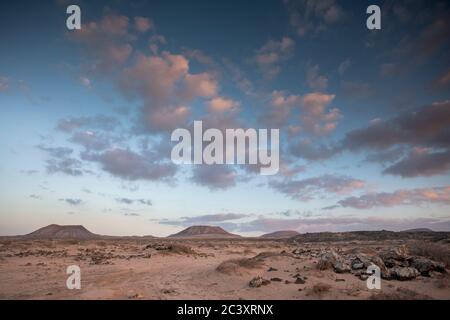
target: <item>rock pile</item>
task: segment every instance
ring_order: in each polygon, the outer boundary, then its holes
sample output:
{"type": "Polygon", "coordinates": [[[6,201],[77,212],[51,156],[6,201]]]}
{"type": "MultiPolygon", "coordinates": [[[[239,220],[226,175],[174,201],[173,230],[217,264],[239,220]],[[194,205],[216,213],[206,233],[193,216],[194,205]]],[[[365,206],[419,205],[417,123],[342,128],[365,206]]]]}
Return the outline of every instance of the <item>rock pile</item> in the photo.
{"type": "Polygon", "coordinates": [[[394,279],[404,281],[413,279],[420,275],[429,277],[435,272],[446,273],[445,263],[434,261],[428,258],[419,256],[411,256],[408,251],[407,246],[401,246],[388,248],[382,251],[378,254],[369,255],[361,253],[353,254],[340,254],[336,251],[331,249],[320,252],[314,251],[310,249],[296,249],[291,253],[295,256],[305,255],[311,257],[318,257],[317,268],[321,270],[331,269],[340,274],[345,273],[350,273],[358,277],[364,281],[372,274],[367,272],[369,265],[377,265],[380,269],[381,277],[386,280],[390,280],[394,279]]]}

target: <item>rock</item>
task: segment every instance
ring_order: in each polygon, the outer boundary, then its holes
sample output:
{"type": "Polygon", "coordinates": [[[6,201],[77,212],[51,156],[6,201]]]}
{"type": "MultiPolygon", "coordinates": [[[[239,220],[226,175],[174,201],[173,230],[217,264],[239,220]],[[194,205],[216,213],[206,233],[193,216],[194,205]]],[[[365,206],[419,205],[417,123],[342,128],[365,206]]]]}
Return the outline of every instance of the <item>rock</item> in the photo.
{"type": "Polygon", "coordinates": [[[333,268],[337,261],[340,261],[340,257],[339,256],[336,252],[332,251],[330,251],[322,254],[318,262],[317,267],[320,270],[324,270],[333,268]]]}
{"type": "Polygon", "coordinates": [[[355,270],[363,269],[364,267],[364,263],[360,262],[352,262],[352,269],[355,270]]]}
{"type": "Polygon", "coordinates": [[[250,280],[249,285],[251,287],[261,287],[261,286],[270,284],[270,281],[261,277],[261,275],[250,280]]]}
{"type": "Polygon", "coordinates": [[[391,279],[391,274],[389,270],[384,263],[382,259],[378,256],[373,256],[371,257],[370,258],[370,264],[373,264],[379,267],[382,279],[388,280],[391,279]]]}
{"type": "Polygon", "coordinates": [[[359,275],[359,278],[362,280],[367,280],[369,277],[370,276],[364,273],[363,273],[359,275]]]}
{"type": "Polygon", "coordinates": [[[445,272],[445,264],[431,260],[427,258],[421,257],[412,257],[410,265],[416,269],[424,276],[430,276],[430,272],[433,271],[441,272],[445,272]]]}
{"type": "Polygon", "coordinates": [[[392,277],[398,280],[403,281],[410,280],[415,278],[420,275],[419,271],[417,269],[410,267],[395,267],[390,269],[390,270],[392,277]]]}
{"type": "Polygon", "coordinates": [[[267,270],[269,271],[267,272],[278,271],[278,269],[271,267],[267,270]]]}
{"type": "Polygon", "coordinates": [[[380,256],[385,265],[389,268],[396,267],[396,266],[407,267],[409,265],[407,261],[409,257],[409,253],[407,247],[403,245],[398,247],[393,248],[389,248],[381,253],[380,256]]]}
{"type": "Polygon", "coordinates": [[[282,282],[282,279],[281,278],[273,277],[275,278],[271,278],[270,281],[277,282],[282,282]]]}
{"type": "Polygon", "coordinates": [[[346,273],[351,271],[350,265],[344,262],[337,261],[334,265],[334,271],[337,273],[346,273]]]}
{"type": "Polygon", "coordinates": [[[286,284],[290,284],[293,282],[286,280],[283,282],[286,284]]]}
{"type": "Polygon", "coordinates": [[[336,282],[345,282],[345,279],[336,278],[335,281],[336,282]]]}
{"type": "Polygon", "coordinates": [[[295,284],[305,284],[306,282],[304,279],[300,278],[296,278],[295,284]]]}

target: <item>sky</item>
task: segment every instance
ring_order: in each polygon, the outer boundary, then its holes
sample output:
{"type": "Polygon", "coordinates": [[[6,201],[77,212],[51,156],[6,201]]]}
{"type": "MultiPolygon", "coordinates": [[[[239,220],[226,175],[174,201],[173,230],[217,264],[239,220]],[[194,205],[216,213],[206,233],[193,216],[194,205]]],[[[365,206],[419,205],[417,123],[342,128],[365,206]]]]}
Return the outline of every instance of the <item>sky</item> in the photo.
{"type": "Polygon", "coordinates": [[[52,223],[82,225],[97,234],[166,236],[192,225],[216,225],[234,233],[251,236],[279,230],[294,230],[302,232],[427,228],[450,231],[450,34],[450,4],[445,1],[340,1],[336,0],[194,1],[19,1],[0,3],[0,235],[24,234],[52,223]],[[221,130],[237,128],[280,129],[280,170],[276,175],[262,176],[257,165],[205,165],[176,164],[171,161],[171,132],[178,128],[192,128],[195,120],[204,122],[202,126],[221,130]],[[381,30],[368,30],[366,8],[373,3],[381,7],[381,30]],[[81,8],[81,30],[68,30],[66,7],[75,3],[81,8]]]}

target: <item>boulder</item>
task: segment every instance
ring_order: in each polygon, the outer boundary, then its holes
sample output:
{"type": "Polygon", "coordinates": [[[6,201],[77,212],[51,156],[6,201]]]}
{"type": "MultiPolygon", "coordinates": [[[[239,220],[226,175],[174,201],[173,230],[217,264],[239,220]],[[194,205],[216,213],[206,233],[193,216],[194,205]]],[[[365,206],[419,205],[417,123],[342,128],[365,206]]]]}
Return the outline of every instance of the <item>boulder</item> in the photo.
{"type": "Polygon", "coordinates": [[[445,264],[443,263],[434,261],[427,258],[421,257],[412,257],[410,261],[410,265],[416,269],[424,276],[430,276],[430,272],[433,271],[441,272],[445,272],[445,264]]]}
{"type": "Polygon", "coordinates": [[[345,262],[339,261],[337,261],[334,265],[334,271],[337,273],[346,273],[351,271],[351,268],[349,264],[345,262]]]}
{"type": "Polygon", "coordinates": [[[341,260],[339,255],[335,252],[332,250],[322,254],[318,262],[317,267],[320,270],[324,270],[333,268],[336,263],[337,262],[341,260]]]}
{"type": "Polygon", "coordinates": [[[419,271],[417,269],[410,267],[394,267],[390,269],[390,272],[393,278],[394,278],[401,281],[411,280],[415,278],[420,275],[419,271]]]}
{"type": "Polygon", "coordinates": [[[409,253],[407,247],[403,245],[401,245],[401,246],[389,248],[380,253],[380,256],[385,265],[389,268],[395,267],[398,266],[404,267],[408,267],[409,263],[408,265],[409,253]]]}

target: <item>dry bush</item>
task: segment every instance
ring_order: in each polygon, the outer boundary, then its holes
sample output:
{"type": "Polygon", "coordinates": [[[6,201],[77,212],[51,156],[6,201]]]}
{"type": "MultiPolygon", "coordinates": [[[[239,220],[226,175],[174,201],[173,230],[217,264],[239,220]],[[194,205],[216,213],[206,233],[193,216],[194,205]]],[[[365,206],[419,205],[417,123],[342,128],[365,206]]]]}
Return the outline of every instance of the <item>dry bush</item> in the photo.
{"type": "Polygon", "coordinates": [[[412,243],[408,246],[411,254],[428,258],[445,263],[448,268],[450,265],[450,248],[447,246],[435,243],[428,242],[424,241],[417,241],[412,243]]]}
{"type": "Polygon", "coordinates": [[[253,258],[244,258],[240,259],[233,259],[222,262],[215,270],[221,273],[230,275],[231,274],[239,274],[242,269],[248,269],[248,270],[261,268],[264,264],[262,260],[253,258]]]}
{"type": "Polygon", "coordinates": [[[185,245],[177,244],[171,244],[169,247],[169,248],[168,252],[178,254],[196,254],[196,250],[195,252],[191,247],[185,245]]]}
{"type": "Polygon", "coordinates": [[[331,269],[333,268],[333,264],[329,261],[325,260],[319,260],[316,265],[316,268],[321,271],[331,269]]]}
{"type": "Polygon", "coordinates": [[[319,283],[317,283],[312,287],[308,289],[307,293],[308,297],[310,295],[318,296],[320,297],[324,294],[330,291],[331,287],[329,284],[319,283]]]}

